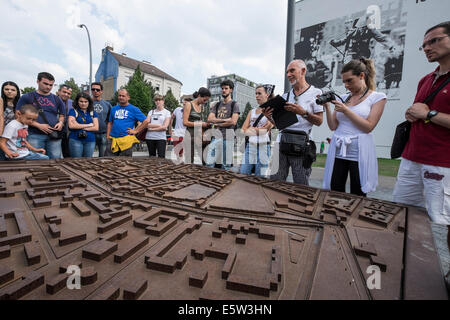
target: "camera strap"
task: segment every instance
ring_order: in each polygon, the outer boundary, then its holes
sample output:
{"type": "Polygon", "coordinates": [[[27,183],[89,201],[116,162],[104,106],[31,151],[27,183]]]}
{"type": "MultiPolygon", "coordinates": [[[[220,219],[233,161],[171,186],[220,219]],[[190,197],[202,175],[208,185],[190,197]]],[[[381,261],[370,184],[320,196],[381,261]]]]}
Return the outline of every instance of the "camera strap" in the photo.
{"type": "MultiPolygon", "coordinates": [[[[366,97],[366,95],[369,91],[370,90],[368,86],[365,91],[361,97],[360,97],[358,101],[360,101],[365,95],[366,97]]],[[[347,103],[352,97],[351,93],[347,98],[344,103],[347,103]]]]}

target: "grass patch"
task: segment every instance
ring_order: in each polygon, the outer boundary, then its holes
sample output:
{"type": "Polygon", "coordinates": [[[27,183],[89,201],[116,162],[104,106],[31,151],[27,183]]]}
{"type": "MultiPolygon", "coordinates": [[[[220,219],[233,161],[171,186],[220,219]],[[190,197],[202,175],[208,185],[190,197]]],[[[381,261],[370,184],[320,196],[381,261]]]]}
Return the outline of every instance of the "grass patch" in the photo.
{"type": "MultiPolygon", "coordinates": [[[[398,172],[400,164],[400,160],[395,160],[379,158],[378,161],[379,176],[397,177],[398,172]]],[[[323,154],[317,154],[317,159],[313,166],[314,167],[324,168],[325,166],[326,159],[327,155],[323,154]]]]}

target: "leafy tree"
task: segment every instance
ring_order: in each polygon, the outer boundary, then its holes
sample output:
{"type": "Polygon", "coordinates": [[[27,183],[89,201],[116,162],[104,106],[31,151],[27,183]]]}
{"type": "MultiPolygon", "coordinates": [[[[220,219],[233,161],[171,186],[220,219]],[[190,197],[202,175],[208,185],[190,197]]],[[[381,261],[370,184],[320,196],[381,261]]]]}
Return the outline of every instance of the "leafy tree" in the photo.
{"type": "MultiPolygon", "coordinates": [[[[130,95],[130,99],[129,103],[138,107],[146,116],[151,109],[156,108],[153,100],[155,93],[155,91],[150,82],[146,81],[142,72],[138,66],[135,72],[126,85],[119,89],[126,89],[130,95]]],[[[111,101],[112,106],[118,104],[118,90],[111,101]]]]}
{"type": "Polygon", "coordinates": [[[248,114],[252,109],[252,107],[250,103],[248,102],[246,105],[244,112],[241,115],[238,120],[237,125],[238,128],[242,128],[243,125],[246,119],[248,114]]]}
{"type": "Polygon", "coordinates": [[[33,87],[26,87],[22,89],[21,90],[21,94],[24,94],[36,91],[37,90],[33,87]]]}
{"type": "Polygon", "coordinates": [[[80,87],[78,86],[73,78],[70,78],[70,80],[67,80],[63,83],[72,89],[72,93],[71,98],[73,100],[75,100],[76,97],[81,91],[80,87]]]}
{"type": "Polygon", "coordinates": [[[170,90],[166,93],[165,100],[165,108],[171,112],[173,112],[176,108],[180,106],[179,102],[178,101],[173,94],[171,90],[170,90]]]}

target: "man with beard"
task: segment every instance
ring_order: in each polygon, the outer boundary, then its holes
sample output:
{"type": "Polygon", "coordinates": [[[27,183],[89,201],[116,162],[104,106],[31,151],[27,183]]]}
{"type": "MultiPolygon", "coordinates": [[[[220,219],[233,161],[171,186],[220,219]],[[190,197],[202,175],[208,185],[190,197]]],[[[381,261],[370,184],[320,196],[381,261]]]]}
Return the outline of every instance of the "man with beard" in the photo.
{"type": "MultiPolygon", "coordinates": [[[[284,94],[283,98],[287,101],[285,109],[296,114],[298,122],[282,130],[278,136],[277,143],[274,148],[273,157],[278,157],[278,162],[272,160],[271,177],[272,180],[286,181],[290,168],[292,169],[293,181],[298,184],[309,185],[309,177],[311,173],[311,167],[304,164],[305,154],[297,154],[283,153],[281,148],[282,142],[281,138],[284,134],[288,135],[297,134],[302,131],[306,133],[310,137],[313,126],[321,126],[323,119],[323,106],[316,104],[316,97],[322,93],[322,91],[307,83],[305,78],[307,70],[306,63],[302,60],[294,60],[288,65],[286,73],[289,81],[293,88],[289,92],[284,94]]],[[[273,123],[272,115],[273,111],[270,107],[264,110],[265,116],[273,123]]]]}
{"type": "MultiPolygon", "coordinates": [[[[424,77],[419,83],[414,103],[406,112],[405,118],[412,123],[409,140],[403,153],[396,184],[394,191],[394,201],[416,206],[426,207],[429,215],[434,223],[448,226],[447,242],[450,250],[450,159],[449,155],[450,145],[450,84],[449,80],[450,74],[450,21],[446,21],[431,28],[426,32],[423,43],[420,48],[425,54],[428,61],[439,63],[437,69],[424,77]],[[441,88],[435,97],[426,104],[422,103],[433,92],[441,88]]],[[[449,278],[450,271],[447,272],[447,284],[449,278]]]]}
{"type": "Polygon", "coordinates": [[[234,138],[235,137],[234,130],[240,114],[239,106],[236,101],[233,101],[232,96],[234,88],[234,83],[230,80],[226,80],[221,83],[222,94],[223,100],[215,105],[211,110],[208,119],[208,123],[212,123],[216,129],[220,131],[222,137],[213,137],[209,146],[207,161],[207,166],[211,167],[215,167],[216,164],[225,170],[230,170],[233,162],[234,138]]]}

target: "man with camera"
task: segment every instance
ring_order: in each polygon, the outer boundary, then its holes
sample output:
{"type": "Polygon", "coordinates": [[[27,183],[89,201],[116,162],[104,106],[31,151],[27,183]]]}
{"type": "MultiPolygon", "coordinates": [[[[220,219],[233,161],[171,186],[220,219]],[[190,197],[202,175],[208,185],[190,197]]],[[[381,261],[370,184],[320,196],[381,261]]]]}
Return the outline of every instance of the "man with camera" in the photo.
{"type": "MultiPolygon", "coordinates": [[[[307,68],[304,60],[294,60],[287,66],[287,77],[293,88],[290,92],[284,94],[283,97],[287,102],[285,108],[288,111],[296,114],[298,122],[281,131],[277,138],[277,142],[273,156],[278,158],[278,170],[275,170],[273,165],[277,162],[272,160],[271,179],[276,180],[285,181],[289,173],[289,168],[292,168],[293,181],[298,184],[309,185],[309,177],[311,173],[311,163],[307,163],[306,158],[306,145],[310,137],[313,125],[320,126],[323,120],[323,106],[316,104],[316,97],[322,93],[322,91],[307,83],[305,77],[307,68]],[[304,145],[300,148],[304,151],[295,151],[290,142],[303,141],[304,145]]],[[[270,107],[264,111],[265,116],[273,123],[272,115],[273,111],[270,107]]]]}
{"type": "Polygon", "coordinates": [[[427,208],[429,216],[435,223],[448,226],[449,230],[447,241],[450,249],[450,159],[449,154],[450,144],[450,28],[450,20],[430,28],[426,33],[420,50],[424,51],[428,62],[438,62],[439,65],[435,71],[425,76],[419,83],[416,97],[414,103],[406,112],[405,118],[412,123],[409,139],[402,156],[402,161],[400,167],[394,192],[394,201],[427,208]],[[438,92],[431,101],[426,104],[421,102],[428,100],[428,95],[438,92]]]}
{"type": "Polygon", "coordinates": [[[55,80],[51,74],[46,72],[42,72],[38,74],[37,82],[38,88],[36,91],[21,96],[17,105],[17,110],[27,104],[33,104],[39,111],[39,117],[30,125],[29,130],[28,142],[36,148],[45,150],[50,159],[57,159],[61,158],[61,141],[64,134],[61,130],[64,128],[65,112],[65,106],[61,99],[55,95],[51,93],[55,80]]]}
{"type": "Polygon", "coordinates": [[[133,145],[141,142],[134,136],[148,126],[149,120],[136,106],[129,104],[130,96],[126,89],[121,89],[118,93],[118,98],[119,104],[111,109],[106,132],[107,140],[107,146],[105,156],[109,157],[114,156],[124,156],[131,157],[132,155],[133,145]],[[133,129],[137,121],[142,123],[135,129],[133,129]]]}

